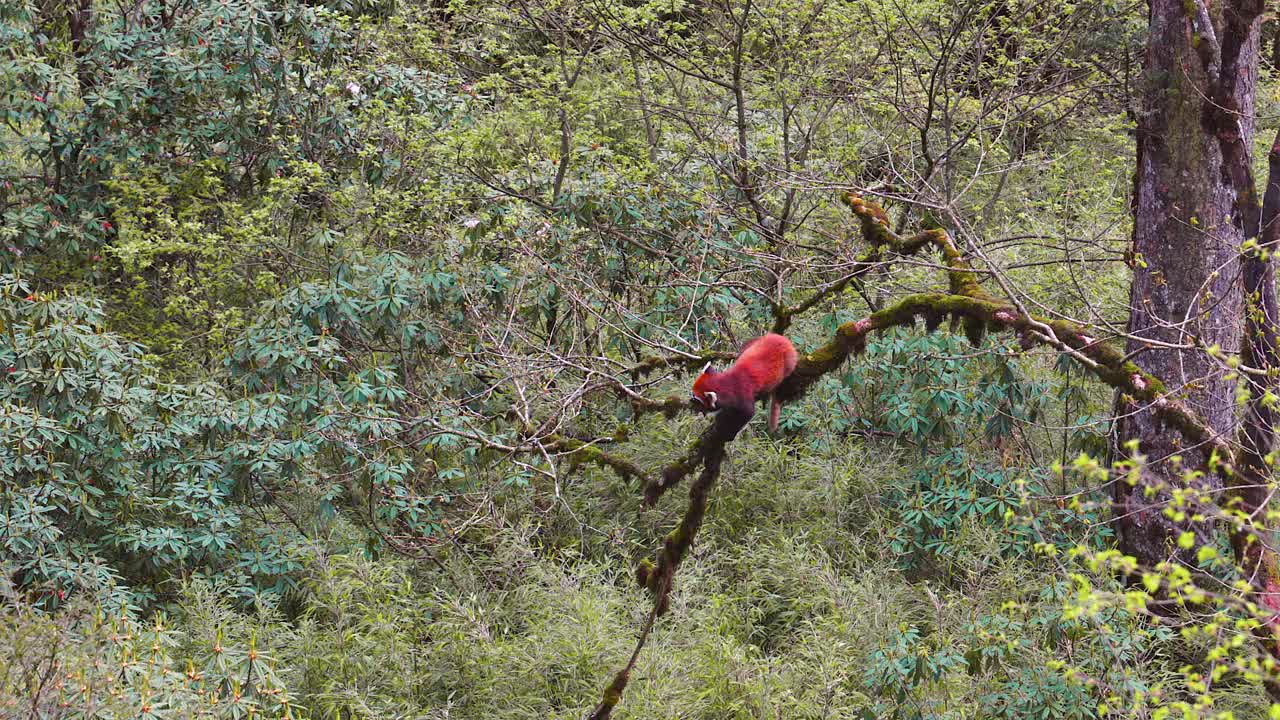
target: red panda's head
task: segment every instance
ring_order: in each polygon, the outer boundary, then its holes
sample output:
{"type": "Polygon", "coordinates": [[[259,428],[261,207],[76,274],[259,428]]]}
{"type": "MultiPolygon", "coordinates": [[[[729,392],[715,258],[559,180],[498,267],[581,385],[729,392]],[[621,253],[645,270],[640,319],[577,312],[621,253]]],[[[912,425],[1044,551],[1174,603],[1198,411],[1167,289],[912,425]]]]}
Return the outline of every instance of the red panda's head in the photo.
{"type": "Polygon", "coordinates": [[[718,386],[714,381],[718,373],[711,369],[711,363],[708,362],[699,377],[695,380],[691,393],[692,399],[696,401],[705,409],[714,410],[718,409],[718,393],[712,389],[718,386]]]}

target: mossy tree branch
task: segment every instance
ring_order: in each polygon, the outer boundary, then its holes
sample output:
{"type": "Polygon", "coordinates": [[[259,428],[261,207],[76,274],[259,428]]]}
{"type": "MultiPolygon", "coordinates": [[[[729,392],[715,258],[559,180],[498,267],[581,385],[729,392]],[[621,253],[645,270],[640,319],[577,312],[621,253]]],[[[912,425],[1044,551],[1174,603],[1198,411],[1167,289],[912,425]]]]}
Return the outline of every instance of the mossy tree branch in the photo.
{"type": "MultiPolygon", "coordinates": [[[[844,201],[862,221],[864,235],[873,250],[854,271],[794,307],[785,309],[776,316],[775,329],[789,325],[790,318],[836,293],[874,265],[873,254],[887,248],[906,255],[931,245],[942,255],[947,268],[949,291],[911,294],[863,318],[842,324],[826,344],[800,359],[795,370],[776,391],[780,401],[791,401],[803,396],[818,379],[840,367],[850,356],[865,351],[867,336],[876,331],[915,324],[920,319],[931,332],[946,319],[960,324],[973,344],[978,344],[987,332],[1014,332],[1025,349],[1041,344],[1067,353],[1104,383],[1122,393],[1128,403],[1147,405],[1188,441],[1205,448],[1210,470],[1231,479],[1240,460],[1236,449],[1204,423],[1188,406],[1170,395],[1162,381],[1131,363],[1120,350],[1090,335],[1086,328],[1065,320],[1037,317],[1022,310],[1014,302],[989,295],[980,285],[977,275],[944,230],[933,229],[904,240],[892,232],[882,207],[850,194],[844,201]]],[[[750,419],[722,411],[683,456],[670,464],[646,486],[645,504],[654,504],[665,492],[702,466],[703,471],[690,488],[690,501],[680,525],[666,536],[655,561],[643,560],[636,570],[637,581],[653,595],[654,604],[648,621],[628,664],[612,679],[592,720],[606,720],[622,696],[639,653],[656,619],[667,611],[675,571],[691,547],[704,518],[709,491],[719,475],[726,446],[750,419]]]]}
{"type": "Polygon", "coordinates": [[[608,720],[626,688],[633,668],[657,618],[665,614],[669,608],[669,598],[676,571],[690,550],[705,517],[710,491],[720,475],[726,444],[734,438],[745,423],[745,419],[732,417],[731,413],[720,413],[703,436],[700,455],[703,471],[690,487],[688,504],[679,526],[665,536],[655,561],[643,560],[636,569],[636,581],[648,590],[653,599],[653,604],[646,623],[627,664],[614,677],[604,692],[601,702],[590,716],[590,720],[608,720]]]}
{"type": "Polygon", "coordinates": [[[892,253],[902,257],[913,256],[925,247],[934,246],[939,248],[945,257],[961,258],[946,233],[939,229],[928,229],[909,238],[901,238],[889,229],[889,218],[882,208],[865,200],[856,194],[849,193],[841,197],[843,202],[850,207],[861,220],[864,241],[871,247],[862,257],[852,263],[845,275],[818,288],[810,296],[794,306],[777,305],[774,310],[775,322],[770,332],[783,333],[790,327],[792,320],[825,300],[835,297],[852,285],[860,284],[864,275],[889,261],[887,254],[892,253]]]}
{"type": "Polygon", "coordinates": [[[596,445],[585,441],[553,434],[542,443],[546,450],[563,456],[575,465],[584,464],[593,464],[612,470],[621,478],[626,481],[634,479],[647,486],[653,482],[646,471],[634,462],[617,454],[606,452],[596,445]]]}
{"type": "Polygon", "coordinates": [[[737,358],[735,353],[708,351],[694,355],[660,356],[651,356],[626,369],[625,373],[635,380],[642,378],[655,371],[675,366],[684,366],[688,368],[700,368],[708,362],[717,361],[731,361],[737,358]]]}
{"type": "Polygon", "coordinates": [[[1189,441],[1209,447],[1217,455],[1216,470],[1229,474],[1236,458],[1235,449],[1204,425],[1191,409],[1168,395],[1162,382],[1126,360],[1120,351],[1090,336],[1085,329],[1063,320],[1049,320],[1019,313],[1013,305],[989,298],[945,293],[922,293],[907,296],[888,307],[864,318],[841,325],[830,342],[801,359],[793,374],[779,387],[777,394],[782,401],[790,401],[802,396],[821,376],[839,367],[852,354],[863,351],[869,333],[894,327],[913,325],[919,318],[934,327],[944,318],[949,317],[969,327],[977,326],[983,334],[988,331],[1010,331],[1018,334],[1026,346],[1041,344],[1070,349],[1093,362],[1089,368],[1100,380],[1131,397],[1136,402],[1150,404],[1189,441]],[[1053,339],[1039,332],[1040,325],[1053,328],[1053,339]]]}

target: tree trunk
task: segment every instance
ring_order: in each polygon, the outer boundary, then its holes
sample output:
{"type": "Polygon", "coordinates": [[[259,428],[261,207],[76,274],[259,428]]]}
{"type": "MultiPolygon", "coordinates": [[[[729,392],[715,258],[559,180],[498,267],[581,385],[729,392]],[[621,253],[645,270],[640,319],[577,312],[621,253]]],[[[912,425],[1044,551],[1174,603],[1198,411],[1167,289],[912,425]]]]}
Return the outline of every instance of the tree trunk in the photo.
{"type": "Polygon", "coordinates": [[[96,85],[92,67],[87,62],[88,48],[88,41],[87,37],[93,17],[93,9],[92,0],[68,0],[66,6],[68,26],[73,56],[76,64],[76,75],[81,97],[96,85]]]}
{"type": "MultiPolygon", "coordinates": [[[[1139,99],[1133,233],[1134,275],[1130,299],[1128,352],[1139,367],[1165,380],[1170,393],[1185,400],[1215,431],[1229,437],[1238,425],[1233,386],[1221,364],[1202,349],[1216,345],[1229,354],[1240,350],[1243,310],[1238,254],[1246,233],[1241,220],[1239,182],[1232,174],[1232,153],[1251,145],[1259,47],[1259,23],[1239,11],[1239,0],[1214,7],[1215,18],[1203,3],[1178,0],[1150,0],[1150,29],[1139,99]],[[1222,93],[1236,137],[1226,139],[1216,123],[1225,114],[1210,99],[1222,93]]],[[[1128,454],[1122,443],[1134,439],[1149,462],[1137,486],[1118,481],[1114,489],[1120,550],[1152,565],[1176,555],[1176,535],[1192,529],[1202,542],[1211,539],[1209,523],[1176,522],[1162,514],[1177,489],[1186,487],[1183,470],[1199,468],[1208,460],[1198,448],[1181,446],[1178,432],[1165,426],[1149,409],[1121,397],[1117,403],[1119,452],[1128,454]]],[[[1202,491],[1221,490],[1221,480],[1209,472],[1196,481],[1202,491]]]]}
{"type": "MultiPolygon", "coordinates": [[[[1242,360],[1245,366],[1268,372],[1264,375],[1246,374],[1251,396],[1245,406],[1239,479],[1231,493],[1240,500],[1239,511],[1267,525],[1266,512],[1273,487],[1270,460],[1274,450],[1278,417],[1276,407],[1268,401],[1268,393],[1276,394],[1277,377],[1270,373],[1280,367],[1280,345],[1277,334],[1280,323],[1274,268],[1271,258],[1280,246],[1280,133],[1276,135],[1268,159],[1269,175],[1259,222],[1258,247],[1244,254],[1242,261],[1245,301],[1245,327],[1242,360]]],[[[1270,621],[1255,631],[1269,653],[1280,656],[1280,563],[1277,558],[1274,534],[1255,526],[1246,525],[1232,534],[1233,549],[1245,576],[1249,580],[1258,604],[1270,614],[1270,621]]],[[[1280,695],[1280,688],[1268,686],[1273,695],[1280,695]]]]}

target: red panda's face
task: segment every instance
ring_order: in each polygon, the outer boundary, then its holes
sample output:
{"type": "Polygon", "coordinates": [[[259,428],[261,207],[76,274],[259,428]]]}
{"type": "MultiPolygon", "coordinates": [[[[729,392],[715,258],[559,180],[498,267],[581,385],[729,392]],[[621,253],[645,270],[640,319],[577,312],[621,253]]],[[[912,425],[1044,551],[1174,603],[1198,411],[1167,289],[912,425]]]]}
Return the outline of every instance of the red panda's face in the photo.
{"type": "Polygon", "coordinates": [[[711,379],[715,374],[710,368],[710,362],[704,368],[703,372],[695,381],[691,393],[692,399],[696,401],[705,408],[712,410],[718,409],[718,393],[709,389],[712,386],[711,379]]]}

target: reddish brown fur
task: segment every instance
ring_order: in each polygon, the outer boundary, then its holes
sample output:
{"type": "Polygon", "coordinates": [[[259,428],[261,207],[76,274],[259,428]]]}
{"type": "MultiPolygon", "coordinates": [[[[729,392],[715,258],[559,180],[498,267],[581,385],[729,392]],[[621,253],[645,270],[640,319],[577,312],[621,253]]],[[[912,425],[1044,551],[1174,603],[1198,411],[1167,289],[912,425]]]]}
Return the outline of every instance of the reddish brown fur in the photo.
{"type": "MultiPolygon", "coordinates": [[[[724,372],[716,372],[708,369],[694,381],[692,396],[705,407],[716,410],[730,408],[750,417],[754,412],[755,400],[769,394],[797,367],[798,355],[792,344],[786,337],[771,333],[755,339],[748,343],[732,366],[724,372]],[[712,399],[707,393],[715,393],[712,399]]],[[[771,403],[769,427],[771,432],[776,430],[780,407],[774,397],[771,403]]]]}

